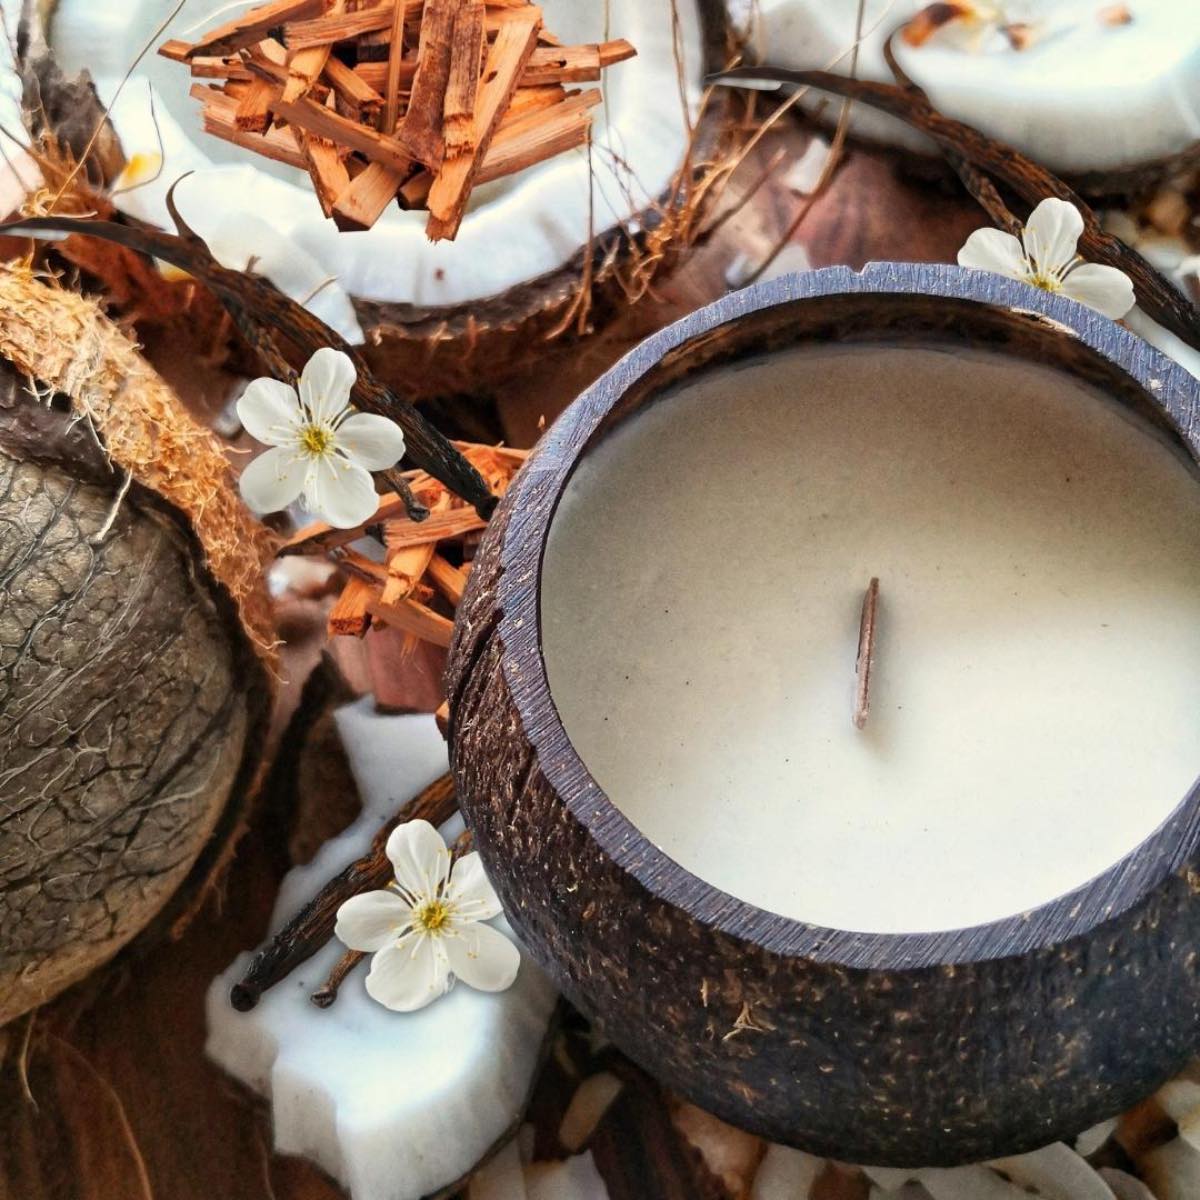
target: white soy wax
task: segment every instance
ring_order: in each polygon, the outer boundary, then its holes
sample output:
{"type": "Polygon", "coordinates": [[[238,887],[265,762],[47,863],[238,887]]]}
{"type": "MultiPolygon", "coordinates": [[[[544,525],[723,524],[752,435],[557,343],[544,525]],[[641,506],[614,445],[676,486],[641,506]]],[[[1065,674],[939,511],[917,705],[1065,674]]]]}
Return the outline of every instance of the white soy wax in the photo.
{"type": "Polygon", "coordinates": [[[652,841],[699,878],[762,908],[822,926],[883,933],[961,928],[1025,911],[1082,884],[1120,859],[1168,817],[1200,773],[1200,483],[1181,451],[1081,383],[1053,369],[979,352],[911,347],[795,348],[697,377],[635,415],[584,456],[553,520],[542,573],[542,638],[551,693],[573,746],[612,801],[652,841]],[[854,728],[855,665],[862,598],[872,576],[881,579],[869,721],[854,728]]]}

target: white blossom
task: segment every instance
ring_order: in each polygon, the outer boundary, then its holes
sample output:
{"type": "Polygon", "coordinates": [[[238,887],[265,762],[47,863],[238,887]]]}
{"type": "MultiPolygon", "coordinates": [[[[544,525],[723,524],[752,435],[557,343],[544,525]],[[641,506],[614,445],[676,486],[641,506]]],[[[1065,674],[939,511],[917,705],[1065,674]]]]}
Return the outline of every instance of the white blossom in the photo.
{"type": "Polygon", "coordinates": [[[405,453],[403,433],[395,423],[380,415],[357,413],[348,402],[357,374],[349,356],[326,346],[315,352],[302,371],[298,390],[273,378],[259,378],[250,383],[236,405],[242,426],[257,440],[271,447],[248,464],[240,478],[241,493],[248,506],[258,514],[280,510],[302,496],[305,508],[335,527],[350,528],[369,520],[379,503],[370,472],[392,467],[405,453]]]}
{"type": "Polygon", "coordinates": [[[1020,239],[1005,231],[988,227],[973,232],[958,253],[958,265],[1020,279],[1049,292],[1061,294],[1093,308],[1113,319],[1124,317],[1134,305],[1135,299],[1132,283],[1125,273],[1113,267],[1084,262],[1075,251],[1084,227],[1082,216],[1074,205],[1056,198],[1048,198],[1039,203],[1030,216],[1020,239]]]}
{"type": "Polygon", "coordinates": [[[335,933],[347,947],[374,954],[366,981],[367,992],[384,1006],[403,1013],[421,1009],[450,990],[456,979],[480,991],[505,991],[516,980],[521,955],[511,940],[484,922],[501,913],[500,903],[485,874],[478,853],[469,853],[454,863],[438,831],[428,821],[413,820],[398,826],[388,838],[386,850],[396,875],[389,889],[362,893],[344,902],[338,910],[335,933]]]}

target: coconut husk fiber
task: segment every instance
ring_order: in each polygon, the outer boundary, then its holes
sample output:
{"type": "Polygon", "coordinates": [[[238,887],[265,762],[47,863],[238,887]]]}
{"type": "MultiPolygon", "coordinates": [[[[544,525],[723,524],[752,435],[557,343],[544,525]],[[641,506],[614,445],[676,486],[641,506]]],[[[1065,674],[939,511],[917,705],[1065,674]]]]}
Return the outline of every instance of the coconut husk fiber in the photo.
{"type": "Polygon", "coordinates": [[[0,1024],[45,1001],[101,964],[144,930],[177,934],[210,890],[228,859],[258,774],[275,669],[274,636],[262,568],[272,549],[271,535],[241,506],[232,471],[214,435],[193,420],[124,334],[91,301],[38,277],[18,263],[0,266],[0,655],[5,668],[0,693],[0,1024]]]}

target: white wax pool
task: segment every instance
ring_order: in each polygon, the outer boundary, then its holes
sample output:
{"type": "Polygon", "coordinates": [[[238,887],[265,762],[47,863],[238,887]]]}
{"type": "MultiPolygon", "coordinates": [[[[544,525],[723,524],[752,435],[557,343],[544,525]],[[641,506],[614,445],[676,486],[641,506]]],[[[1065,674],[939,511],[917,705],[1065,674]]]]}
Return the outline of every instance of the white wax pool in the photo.
{"type": "Polygon", "coordinates": [[[549,684],[569,737],[601,787],[644,834],[690,871],[731,894],[792,918],[841,929],[890,932],[960,928],[1022,912],[1080,885],[1121,858],[1168,817],[1200,773],[1200,484],[1180,452],[1071,378],[1031,363],[932,348],[797,349],[691,380],[618,428],[583,460],[555,516],[543,567],[542,627],[549,684]],[[860,732],[852,723],[861,602],[871,576],[882,581],[869,723],[860,732]]]}

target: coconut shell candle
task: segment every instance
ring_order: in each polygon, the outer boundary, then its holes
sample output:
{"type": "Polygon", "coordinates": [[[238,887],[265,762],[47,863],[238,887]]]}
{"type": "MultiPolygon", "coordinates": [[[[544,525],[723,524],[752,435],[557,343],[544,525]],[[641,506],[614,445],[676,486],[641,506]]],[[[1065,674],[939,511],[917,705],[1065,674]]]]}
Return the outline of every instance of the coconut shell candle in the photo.
{"type": "Polygon", "coordinates": [[[450,665],[451,752],[462,804],[513,926],[570,997],[628,1053],[697,1104],[762,1135],[849,1161],[941,1165],[1013,1154],[1068,1136],[1135,1103],[1186,1061],[1197,1043],[1195,926],[1200,692],[1200,395],[1196,381],[1109,320],[1061,298],[962,268],[885,265],[792,277],[727,298],[645,343],[571,407],[527,463],[491,525],[460,612],[450,665]]]}
{"type": "MultiPolygon", "coordinates": [[[[862,41],[856,38],[859,4],[830,4],[819,0],[763,0],[756,12],[752,37],[768,62],[795,68],[824,68],[870,80],[893,82],[883,47],[891,39],[900,68],[926,92],[935,108],[1019,149],[1087,191],[1101,196],[1136,189],[1197,162],[1194,97],[1200,71],[1200,9],[1188,0],[1139,0],[1130,4],[1088,0],[1030,0],[1016,7],[960,0],[928,5],[922,0],[866,0],[862,8],[862,41]]],[[[890,118],[861,105],[853,110],[852,129],[859,137],[927,156],[933,151],[932,143],[890,118]]]]}

